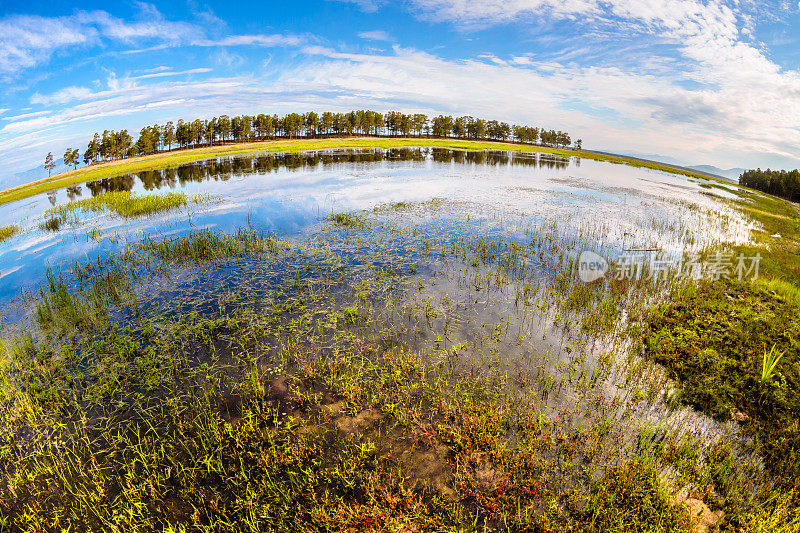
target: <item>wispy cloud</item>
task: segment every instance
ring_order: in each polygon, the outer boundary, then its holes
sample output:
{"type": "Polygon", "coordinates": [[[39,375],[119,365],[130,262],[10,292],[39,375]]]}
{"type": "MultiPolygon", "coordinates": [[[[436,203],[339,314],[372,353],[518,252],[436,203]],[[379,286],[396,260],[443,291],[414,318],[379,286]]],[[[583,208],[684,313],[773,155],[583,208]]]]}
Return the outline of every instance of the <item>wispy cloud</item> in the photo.
{"type": "Polygon", "coordinates": [[[194,27],[191,23],[165,20],[158,12],[151,9],[147,14],[147,20],[137,21],[125,21],[115,17],[104,11],[80,11],[71,16],[57,17],[47,17],[31,15],[12,15],[0,19],[0,72],[11,74],[46,63],[54,52],[69,47],[97,45],[105,39],[131,43],[143,40],[157,40],[165,42],[178,42],[189,38],[195,34],[194,27]]]}
{"type": "Polygon", "coordinates": [[[408,107],[421,107],[458,113],[474,113],[566,128],[595,146],[618,147],[643,151],[669,150],[674,153],[687,152],[713,159],[723,153],[753,160],[764,152],[800,160],[800,131],[797,127],[799,114],[793,110],[800,100],[790,87],[763,88],[770,98],[787,98],[782,104],[770,99],[765,102],[754,101],[749,90],[729,86],[689,89],[669,78],[611,67],[583,66],[553,62],[538,62],[527,57],[446,60],[420,51],[396,47],[391,55],[346,54],[316,50],[327,59],[290,74],[292,83],[312,87],[321,92],[351,93],[354,100],[376,97],[385,102],[384,107],[401,102],[408,107]]]}
{"type": "Polygon", "coordinates": [[[380,30],[374,30],[361,32],[357,36],[363,39],[377,41],[395,41],[386,31],[380,30]]]}
{"type": "Polygon", "coordinates": [[[74,100],[83,100],[93,95],[93,92],[89,88],[76,86],[67,87],[49,95],[43,95],[36,93],[30,97],[31,104],[39,104],[48,106],[56,104],[61,105],[74,100]]]}
{"type": "Polygon", "coordinates": [[[388,2],[385,0],[335,0],[342,3],[353,4],[357,6],[362,10],[366,12],[371,13],[378,11],[381,7],[388,2]]]}
{"type": "Polygon", "coordinates": [[[207,73],[213,70],[210,68],[204,67],[202,68],[197,68],[180,71],[174,71],[168,70],[148,73],[131,77],[131,79],[145,79],[165,77],[207,73]]]}
{"type": "MultiPolygon", "coordinates": [[[[641,115],[638,119],[652,122],[653,131],[675,124],[684,128],[681,136],[709,132],[708,146],[728,145],[746,149],[776,152],[796,158],[800,155],[794,146],[800,145],[800,71],[785,69],[768,57],[762,44],[753,40],[754,13],[745,11],[751,3],[732,0],[665,0],[657,2],[638,2],[627,0],[407,0],[408,12],[425,20],[453,24],[467,30],[500,24],[534,25],[543,20],[561,20],[579,28],[579,35],[609,35],[616,38],[633,35],[643,42],[650,42],[649,59],[641,57],[637,65],[629,56],[624,63],[643,73],[638,76],[630,76],[629,86],[620,85],[597,97],[611,102],[625,100],[628,107],[602,106],[618,110],[620,116],[641,115]],[[641,88],[640,98],[620,98],[630,87],[641,88]],[[663,92],[650,93],[654,75],[663,92]]],[[[557,61],[560,71],[552,76],[574,75],[570,82],[579,87],[584,73],[593,71],[588,67],[576,72],[557,61]]],[[[517,66],[536,63],[536,58],[521,56],[510,59],[517,66]]],[[[586,106],[599,99],[588,91],[577,100],[586,106]]],[[[560,58],[581,61],[586,55],[574,54],[560,58]]],[[[503,58],[486,56],[488,60],[502,65],[503,58]]],[[[537,69],[545,68],[539,61],[537,69]]],[[[566,87],[565,92],[577,92],[566,87]]]]}
{"type": "Polygon", "coordinates": [[[47,63],[55,52],[67,48],[98,46],[107,41],[131,45],[154,43],[144,48],[139,47],[128,50],[118,50],[122,53],[139,53],[179,46],[224,47],[235,46],[259,46],[264,47],[299,46],[307,41],[304,37],[285,34],[262,34],[230,35],[213,39],[206,36],[208,29],[204,26],[184,21],[171,21],[166,19],[151,5],[139,4],[144,11],[141,16],[143,20],[128,21],[115,17],[104,11],[80,11],[71,16],[53,17],[13,15],[0,19],[0,73],[11,75],[47,63]]]}
{"type": "Polygon", "coordinates": [[[256,34],[248,35],[233,35],[214,40],[208,39],[203,39],[195,40],[190,43],[195,46],[219,47],[234,46],[261,46],[265,47],[288,46],[298,46],[306,42],[303,38],[293,35],[274,34],[270,35],[256,34]]]}

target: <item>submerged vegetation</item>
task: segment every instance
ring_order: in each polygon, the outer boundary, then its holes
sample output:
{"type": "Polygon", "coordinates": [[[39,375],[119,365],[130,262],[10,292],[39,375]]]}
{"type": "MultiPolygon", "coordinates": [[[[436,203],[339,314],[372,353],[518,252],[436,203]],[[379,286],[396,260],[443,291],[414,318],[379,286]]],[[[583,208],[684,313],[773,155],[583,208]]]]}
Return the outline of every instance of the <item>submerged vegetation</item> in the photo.
{"type": "MultiPolygon", "coordinates": [[[[504,345],[504,319],[472,343],[442,344],[432,353],[401,340],[415,337],[404,330],[435,331],[447,325],[470,300],[436,301],[400,284],[406,261],[371,248],[362,259],[382,265],[366,272],[341,264],[336,254],[312,243],[298,246],[243,230],[228,236],[202,232],[127,249],[99,271],[90,265],[73,270],[74,288],[53,274],[37,308],[38,336],[20,332],[7,347],[2,391],[3,451],[0,515],[8,527],[24,530],[74,529],[313,530],[383,529],[388,526],[428,531],[442,528],[527,530],[651,528],[689,532],[695,519],[681,503],[672,497],[659,472],[663,445],[679,446],[679,434],[655,441],[645,433],[629,435],[603,423],[563,424],[579,411],[549,415],[539,407],[542,393],[557,394],[556,383],[543,365],[532,375],[517,376],[519,394],[501,384],[511,378],[501,367],[466,373],[485,349],[487,355],[504,345]],[[175,272],[175,265],[194,265],[200,270],[181,271],[173,280],[199,275],[206,283],[231,267],[251,265],[279,276],[265,287],[235,281],[218,294],[219,312],[198,313],[196,305],[172,300],[159,304],[134,288],[133,280],[175,272]],[[126,317],[124,328],[112,318],[119,312],[126,317]],[[407,311],[384,306],[394,299],[407,311]],[[639,445],[618,446],[632,437],[639,445]]],[[[513,264],[524,249],[478,240],[455,249],[425,236],[415,244],[432,261],[440,248],[459,265],[463,253],[500,274],[523,275],[513,264]]],[[[482,277],[483,267],[463,281],[495,293],[505,283],[482,277]]],[[[621,407],[596,398],[597,419],[608,420],[621,407]]],[[[215,298],[207,289],[198,303],[215,298]]]]}

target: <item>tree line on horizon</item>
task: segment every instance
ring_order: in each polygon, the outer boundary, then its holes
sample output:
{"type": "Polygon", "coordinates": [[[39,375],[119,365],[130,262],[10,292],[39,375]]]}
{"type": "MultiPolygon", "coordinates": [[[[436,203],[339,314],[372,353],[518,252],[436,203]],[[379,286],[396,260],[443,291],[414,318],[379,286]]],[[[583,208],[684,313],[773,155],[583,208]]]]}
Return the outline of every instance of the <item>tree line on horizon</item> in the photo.
{"type": "MultiPolygon", "coordinates": [[[[570,135],[565,132],[536,127],[513,125],[498,120],[487,120],[465,116],[456,117],[441,115],[431,118],[424,114],[406,114],[394,111],[383,113],[367,110],[360,110],[346,113],[323,112],[290,113],[283,116],[266,114],[233,116],[223,115],[204,120],[168,122],[162,126],[157,124],[143,127],[135,141],[126,128],[120,131],[108,130],[94,134],[82,156],[83,163],[87,164],[139,155],[146,155],[178,148],[209,146],[231,142],[258,141],[279,138],[311,138],[346,135],[383,136],[415,136],[502,141],[514,140],[518,142],[564,148],[573,144],[570,135]]],[[[81,158],[78,149],[67,148],[63,158],[66,165],[77,168],[81,158]]],[[[46,159],[45,168],[50,173],[55,166],[50,152],[46,159]]],[[[579,138],[573,145],[580,150],[582,142],[579,138]]]]}
{"type": "Polygon", "coordinates": [[[739,184],[795,202],[800,202],[800,170],[797,169],[789,171],[783,170],[766,170],[757,169],[745,171],[739,178],[739,184]]]}

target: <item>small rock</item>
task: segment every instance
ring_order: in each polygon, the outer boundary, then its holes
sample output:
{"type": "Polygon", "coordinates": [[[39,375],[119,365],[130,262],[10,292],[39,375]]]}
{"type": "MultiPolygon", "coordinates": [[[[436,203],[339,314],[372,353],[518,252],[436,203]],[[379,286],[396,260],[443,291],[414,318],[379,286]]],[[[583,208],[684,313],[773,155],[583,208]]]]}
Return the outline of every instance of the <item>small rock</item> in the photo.
{"type": "Polygon", "coordinates": [[[694,530],[698,533],[705,533],[722,519],[724,515],[723,510],[712,511],[704,501],[690,496],[694,486],[690,484],[682,489],[675,497],[675,501],[686,506],[690,511],[694,520],[694,530]]]}

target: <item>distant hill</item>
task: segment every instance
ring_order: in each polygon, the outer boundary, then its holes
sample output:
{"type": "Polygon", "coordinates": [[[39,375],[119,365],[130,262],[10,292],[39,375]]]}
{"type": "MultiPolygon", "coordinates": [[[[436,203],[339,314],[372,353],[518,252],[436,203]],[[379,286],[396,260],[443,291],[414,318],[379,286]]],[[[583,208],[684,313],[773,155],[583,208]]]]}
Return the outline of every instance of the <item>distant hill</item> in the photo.
{"type": "MultiPolygon", "coordinates": [[[[39,180],[47,177],[49,175],[42,165],[28,170],[0,177],[0,190],[4,190],[10,188],[39,180]]],[[[68,167],[63,163],[63,159],[59,159],[55,161],[56,165],[51,174],[56,174],[70,169],[73,167],[68,167]]]]}
{"type": "Polygon", "coordinates": [[[619,154],[639,159],[651,161],[689,168],[689,163],[685,161],[669,156],[659,154],[655,154],[631,152],[622,152],[619,154]]]}
{"type": "Polygon", "coordinates": [[[691,165],[687,162],[676,158],[659,154],[650,154],[630,152],[620,154],[639,159],[662,163],[697,171],[702,173],[709,174],[731,181],[737,182],[740,175],[748,169],[740,168],[723,169],[712,165],[691,165]]]}
{"type": "Polygon", "coordinates": [[[722,169],[718,167],[710,165],[696,165],[687,167],[693,169],[703,172],[716,175],[721,177],[727,179],[737,182],[741,174],[748,169],[740,168],[722,169]]]}

